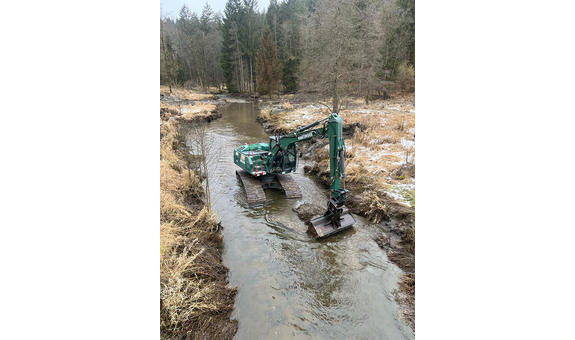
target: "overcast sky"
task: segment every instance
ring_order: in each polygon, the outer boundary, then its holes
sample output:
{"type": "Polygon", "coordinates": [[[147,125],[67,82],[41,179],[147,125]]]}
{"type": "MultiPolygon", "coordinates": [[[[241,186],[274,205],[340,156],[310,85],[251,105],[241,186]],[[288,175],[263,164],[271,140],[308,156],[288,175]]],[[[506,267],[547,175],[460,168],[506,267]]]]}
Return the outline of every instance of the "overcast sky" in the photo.
{"type": "MultiPolygon", "coordinates": [[[[164,15],[175,18],[179,15],[179,12],[184,4],[193,12],[195,12],[199,15],[201,15],[202,10],[206,2],[208,2],[215,12],[223,12],[227,0],[161,0],[161,10],[164,15]]],[[[269,0],[257,0],[258,6],[260,12],[267,8],[269,4],[269,0]]]]}

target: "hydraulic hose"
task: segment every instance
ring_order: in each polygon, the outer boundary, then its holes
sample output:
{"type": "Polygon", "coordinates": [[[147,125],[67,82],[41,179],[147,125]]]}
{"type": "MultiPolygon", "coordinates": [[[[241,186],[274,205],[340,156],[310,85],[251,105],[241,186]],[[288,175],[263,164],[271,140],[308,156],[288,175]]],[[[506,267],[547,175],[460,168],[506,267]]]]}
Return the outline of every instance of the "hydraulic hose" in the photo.
{"type": "Polygon", "coordinates": [[[344,149],[340,149],[339,153],[340,161],[340,168],[341,178],[345,178],[345,174],[344,159],[345,153],[344,149]]]}

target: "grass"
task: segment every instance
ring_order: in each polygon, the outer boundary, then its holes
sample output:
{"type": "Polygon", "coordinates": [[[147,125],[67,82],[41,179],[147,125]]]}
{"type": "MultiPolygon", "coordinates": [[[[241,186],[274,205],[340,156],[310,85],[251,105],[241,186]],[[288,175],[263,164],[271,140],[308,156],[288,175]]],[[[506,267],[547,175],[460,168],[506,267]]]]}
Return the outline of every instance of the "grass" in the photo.
{"type": "Polygon", "coordinates": [[[169,103],[160,103],[160,109],[165,109],[170,110],[173,116],[180,117],[186,120],[193,120],[199,117],[204,117],[208,116],[212,112],[216,110],[216,105],[212,104],[198,102],[194,104],[181,105],[169,103]]]}
{"type": "Polygon", "coordinates": [[[161,337],[166,339],[187,338],[231,339],[237,330],[237,320],[230,321],[236,289],[227,287],[227,268],[221,263],[222,235],[215,214],[211,213],[202,203],[203,190],[200,180],[193,171],[188,171],[182,152],[178,147],[179,122],[160,125],[160,318],[161,337]]]}
{"type": "Polygon", "coordinates": [[[169,86],[160,85],[160,94],[168,95],[180,98],[180,99],[193,100],[202,100],[211,98],[214,96],[211,94],[205,94],[199,93],[193,90],[187,89],[183,87],[178,87],[172,86],[172,93],[170,93],[169,86]]]}

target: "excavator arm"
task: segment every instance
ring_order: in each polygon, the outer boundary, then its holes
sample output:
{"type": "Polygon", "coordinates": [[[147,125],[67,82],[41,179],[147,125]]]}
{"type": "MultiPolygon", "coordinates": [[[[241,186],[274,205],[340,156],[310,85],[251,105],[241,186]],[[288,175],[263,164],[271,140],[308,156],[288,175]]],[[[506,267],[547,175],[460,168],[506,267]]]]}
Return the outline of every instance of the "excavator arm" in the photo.
{"type": "Polygon", "coordinates": [[[344,205],[344,203],[348,191],[344,188],[340,187],[345,178],[345,166],[344,162],[345,156],[345,143],[343,137],[343,123],[340,117],[336,113],[332,113],[327,124],[327,136],[329,144],[330,169],[331,185],[330,198],[327,204],[327,210],[324,216],[312,219],[310,222],[319,238],[323,238],[348,228],[355,223],[355,220],[344,205]]]}
{"type": "MultiPolygon", "coordinates": [[[[310,221],[320,239],[340,231],[346,229],[355,223],[355,220],[344,205],[348,190],[341,187],[344,183],[345,175],[345,144],[343,136],[343,123],[341,117],[336,113],[331,113],[329,117],[299,128],[284,136],[276,138],[277,143],[269,148],[272,156],[280,150],[288,149],[295,143],[319,136],[328,138],[329,146],[330,175],[331,179],[330,189],[330,198],[327,204],[327,210],[324,216],[313,219],[310,221]],[[324,122],[322,128],[312,129],[312,128],[324,122]]],[[[270,162],[274,157],[269,157],[270,162]]]]}

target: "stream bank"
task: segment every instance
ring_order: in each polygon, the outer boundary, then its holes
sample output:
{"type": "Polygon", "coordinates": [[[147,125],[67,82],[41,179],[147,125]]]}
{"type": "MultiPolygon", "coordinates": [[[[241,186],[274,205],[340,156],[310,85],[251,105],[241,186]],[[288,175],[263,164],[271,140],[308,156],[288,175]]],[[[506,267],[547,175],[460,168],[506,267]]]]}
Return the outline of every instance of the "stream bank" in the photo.
{"type": "Polygon", "coordinates": [[[200,177],[190,165],[190,154],[186,142],[186,135],[189,131],[186,125],[201,122],[209,122],[222,116],[216,108],[224,104],[213,104],[213,98],[194,100],[170,97],[161,95],[160,123],[160,333],[162,339],[232,339],[238,328],[238,321],[231,319],[237,289],[228,286],[228,268],[222,264],[223,243],[222,226],[217,220],[217,216],[205,206],[205,196],[200,177]]]}

